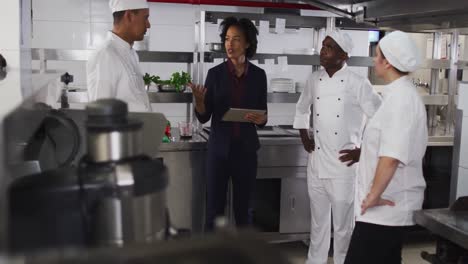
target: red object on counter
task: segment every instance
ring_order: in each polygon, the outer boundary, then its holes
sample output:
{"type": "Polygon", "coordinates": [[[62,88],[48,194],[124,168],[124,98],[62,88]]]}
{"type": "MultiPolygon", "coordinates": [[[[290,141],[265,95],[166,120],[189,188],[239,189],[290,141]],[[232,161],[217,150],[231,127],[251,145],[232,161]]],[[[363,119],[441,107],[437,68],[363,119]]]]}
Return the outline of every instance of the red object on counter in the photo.
{"type": "Polygon", "coordinates": [[[148,0],[148,2],[170,3],[181,4],[204,5],[216,5],[239,6],[249,7],[270,8],[276,8],[297,9],[318,10],[322,9],[306,4],[284,3],[265,2],[257,1],[247,1],[225,0],[148,0]]]}
{"type": "Polygon", "coordinates": [[[171,136],[171,125],[169,121],[168,121],[166,126],[165,129],[165,135],[170,138],[171,136]]]}

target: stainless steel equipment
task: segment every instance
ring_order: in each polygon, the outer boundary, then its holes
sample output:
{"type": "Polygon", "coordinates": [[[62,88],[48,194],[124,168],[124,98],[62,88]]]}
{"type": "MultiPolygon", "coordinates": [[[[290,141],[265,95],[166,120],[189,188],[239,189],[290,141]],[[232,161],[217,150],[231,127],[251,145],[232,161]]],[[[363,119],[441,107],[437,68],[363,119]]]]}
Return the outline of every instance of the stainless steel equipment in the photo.
{"type": "Polygon", "coordinates": [[[342,17],[336,20],[338,27],[351,27],[355,22],[362,23],[378,28],[384,28],[388,27],[408,31],[437,30],[451,28],[463,28],[467,26],[466,14],[468,7],[464,1],[454,0],[447,0],[442,3],[438,0],[412,1],[410,2],[403,0],[328,0],[308,0],[304,1],[287,1],[290,2],[304,2],[311,5],[336,14],[342,17]]]}
{"type": "Polygon", "coordinates": [[[209,50],[213,52],[224,52],[224,48],[222,44],[223,43],[209,43],[209,50]]]}
{"type": "Polygon", "coordinates": [[[141,129],[143,125],[141,121],[126,119],[127,111],[127,106],[124,102],[106,99],[92,103],[87,106],[88,119],[87,124],[87,140],[88,154],[90,161],[97,163],[106,162],[115,162],[136,156],[141,155],[143,142],[142,141],[141,129]]]}
{"type": "Polygon", "coordinates": [[[467,263],[468,259],[468,223],[467,219],[468,213],[468,197],[461,197],[450,208],[416,211],[414,217],[416,223],[426,228],[436,236],[437,241],[435,254],[430,254],[426,252],[421,253],[422,258],[423,258],[431,263],[449,264],[450,263],[467,263]]]}
{"type": "MultiPolygon", "coordinates": [[[[149,242],[162,239],[167,235],[168,223],[165,191],[168,181],[164,166],[161,160],[154,160],[144,154],[141,140],[143,121],[127,117],[127,105],[120,100],[106,99],[89,104],[86,110],[86,125],[88,153],[81,158],[77,167],[68,166],[14,179],[9,189],[9,210],[8,218],[10,223],[9,234],[10,249],[14,251],[35,250],[45,248],[108,246],[120,246],[128,244],[149,242]]],[[[153,121],[158,129],[152,132],[155,138],[161,138],[166,120],[162,115],[155,114],[153,121]]]]}
{"type": "Polygon", "coordinates": [[[206,177],[205,172],[207,141],[197,133],[190,138],[180,138],[178,130],[173,128],[171,132],[175,139],[169,143],[163,143],[157,156],[163,159],[168,172],[169,180],[169,184],[167,188],[167,203],[169,211],[171,227],[176,229],[179,234],[199,234],[203,232],[204,223],[205,207],[206,177]]]}
{"type": "Polygon", "coordinates": [[[457,110],[455,113],[456,120],[455,127],[455,133],[454,152],[452,164],[452,172],[450,196],[450,204],[460,197],[468,195],[468,142],[467,144],[468,136],[468,129],[465,127],[468,123],[468,104],[466,103],[468,99],[468,82],[460,82],[458,92],[458,99],[457,110]]]}

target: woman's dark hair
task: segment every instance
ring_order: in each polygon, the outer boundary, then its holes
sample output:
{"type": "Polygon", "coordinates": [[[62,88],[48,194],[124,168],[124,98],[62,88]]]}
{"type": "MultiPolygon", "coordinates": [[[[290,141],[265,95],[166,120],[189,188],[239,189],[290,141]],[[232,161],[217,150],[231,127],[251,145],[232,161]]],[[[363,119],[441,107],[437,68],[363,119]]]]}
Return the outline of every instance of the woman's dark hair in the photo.
{"type": "Polygon", "coordinates": [[[258,31],[254,24],[253,24],[251,20],[244,18],[238,19],[235,17],[226,17],[221,24],[222,30],[220,35],[223,48],[225,44],[225,40],[227,32],[230,27],[234,26],[240,29],[244,34],[247,43],[249,43],[249,46],[246,51],[246,57],[250,59],[256,54],[257,47],[258,41],[257,39],[258,31]]]}

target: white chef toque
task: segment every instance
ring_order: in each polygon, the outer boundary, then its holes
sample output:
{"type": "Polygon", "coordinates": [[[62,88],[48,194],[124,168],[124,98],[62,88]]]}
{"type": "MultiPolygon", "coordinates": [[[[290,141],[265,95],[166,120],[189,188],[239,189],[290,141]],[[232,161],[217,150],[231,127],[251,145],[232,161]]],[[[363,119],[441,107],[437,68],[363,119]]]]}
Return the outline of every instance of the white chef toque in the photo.
{"type": "Polygon", "coordinates": [[[113,13],[126,10],[146,9],[150,7],[149,6],[146,0],[110,0],[109,2],[109,6],[112,12],[113,13]]]}

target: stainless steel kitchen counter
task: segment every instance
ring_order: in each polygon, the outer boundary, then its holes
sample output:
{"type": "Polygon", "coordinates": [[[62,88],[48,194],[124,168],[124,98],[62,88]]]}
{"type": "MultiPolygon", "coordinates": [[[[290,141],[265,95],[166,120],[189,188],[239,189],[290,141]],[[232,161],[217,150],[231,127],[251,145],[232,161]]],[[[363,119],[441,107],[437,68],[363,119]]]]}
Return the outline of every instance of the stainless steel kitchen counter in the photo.
{"type": "Polygon", "coordinates": [[[167,196],[170,220],[172,227],[181,230],[189,230],[193,233],[201,233],[203,229],[204,218],[205,192],[206,185],[205,174],[205,165],[207,144],[207,140],[198,133],[195,133],[192,138],[185,139],[180,138],[178,128],[171,128],[172,142],[168,143],[162,143],[157,157],[163,158],[163,161],[167,168],[169,177],[169,184],[167,190],[167,196]]]}
{"type": "MultiPolygon", "coordinates": [[[[207,149],[207,145],[209,136],[204,130],[199,133],[195,133],[193,137],[188,139],[180,138],[177,128],[172,128],[171,131],[172,139],[173,141],[169,143],[162,143],[160,149],[161,152],[178,151],[182,151],[203,150],[207,149]]],[[[302,145],[300,137],[290,133],[284,135],[284,137],[280,136],[265,136],[259,135],[259,139],[262,146],[281,145],[302,145]]],[[[281,131],[281,128],[274,128],[275,131],[281,131]]]]}
{"type": "Polygon", "coordinates": [[[178,128],[172,128],[171,131],[172,138],[172,142],[168,143],[162,143],[160,149],[161,152],[180,151],[192,151],[205,150],[207,147],[207,140],[200,133],[196,133],[190,138],[186,139],[179,136],[178,128]]]}
{"type": "MultiPolygon", "coordinates": [[[[172,128],[171,133],[174,141],[169,143],[161,143],[160,151],[164,152],[171,151],[179,151],[202,150],[207,149],[208,137],[210,136],[204,131],[195,134],[192,138],[188,139],[180,138],[178,133],[177,128],[172,128]]],[[[302,145],[299,135],[294,136],[294,133],[290,133],[294,129],[285,129],[291,135],[283,136],[263,136],[259,133],[259,139],[262,146],[285,145],[302,145]]],[[[437,135],[430,136],[428,142],[428,146],[453,146],[453,136],[449,136],[436,134],[437,135]]],[[[274,130],[278,131],[285,130],[280,128],[275,127],[274,130]]]]}
{"type": "MultiPolygon", "coordinates": [[[[169,212],[172,225],[176,228],[188,229],[195,233],[203,232],[203,227],[205,211],[206,178],[205,167],[209,133],[205,129],[188,139],[179,138],[178,128],[172,128],[171,132],[173,141],[169,143],[162,143],[158,156],[162,158],[168,169],[169,183],[167,191],[169,212]]],[[[306,167],[308,154],[303,149],[301,141],[296,132],[285,129],[270,127],[259,131],[260,141],[262,146],[258,153],[258,179],[280,179],[284,177],[290,179],[300,178],[294,186],[301,186],[305,186],[306,167]]],[[[305,198],[300,200],[308,201],[306,190],[301,190],[305,198]]],[[[297,187],[289,188],[292,192],[296,192],[297,187]]]]}
{"type": "Polygon", "coordinates": [[[468,212],[466,211],[457,212],[451,211],[447,208],[448,209],[437,209],[416,211],[414,214],[414,219],[417,224],[422,226],[431,231],[431,232],[457,244],[465,249],[468,249],[468,212]]]}

